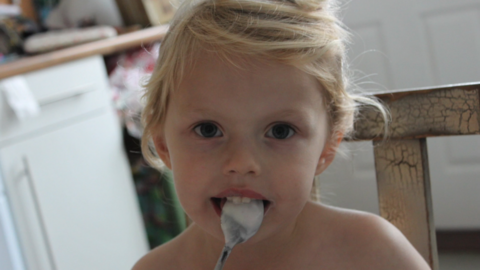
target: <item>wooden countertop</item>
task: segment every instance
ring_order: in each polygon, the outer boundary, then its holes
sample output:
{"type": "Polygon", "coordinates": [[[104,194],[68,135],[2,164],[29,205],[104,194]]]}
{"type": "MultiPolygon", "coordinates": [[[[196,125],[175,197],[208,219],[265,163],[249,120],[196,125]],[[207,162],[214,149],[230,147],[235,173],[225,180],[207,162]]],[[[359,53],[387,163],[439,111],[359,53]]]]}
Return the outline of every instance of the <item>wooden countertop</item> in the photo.
{"type": "Polygon", "coordinates": [[[153,42],[163,39],[168,29],[168,25],[162,25],[144,29],[134,32],[125,34],[112,38],[100,40],[72,47],[34,56],[27,57],[8,63],[0,65],[0,79],[9,77],[37,70],[63,63],[97,54],[106,55],[153,42]]]}

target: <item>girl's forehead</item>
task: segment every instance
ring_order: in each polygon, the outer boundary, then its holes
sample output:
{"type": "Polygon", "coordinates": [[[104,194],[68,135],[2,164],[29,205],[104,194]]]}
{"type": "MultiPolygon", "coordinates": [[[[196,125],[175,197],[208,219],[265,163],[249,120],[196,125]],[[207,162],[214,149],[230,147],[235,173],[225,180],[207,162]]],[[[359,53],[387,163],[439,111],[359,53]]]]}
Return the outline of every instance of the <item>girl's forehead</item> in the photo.
{"type": "Polygon", "coordinates": [[[214,55],[205,54],[197,58],[194,65],[187,69],[183,78],[180,82],[179,87],[173,91],[171,104],[177,112],[183,115],[194,115],[198,112],[212,112],[204,115],[215,115],[232,116],[236,119],[268,118],[272,115],[284,113],[302,115],[314,115],[325,113],[320,85],[315,78],[292,66],[253,57],[244,57],[234,56],[224,59],[214,55]]]}
{"type": "Polygon", "coordinates": [[[317,79],[294,66],[281,63],[259,57],[240,55],[230,55],[220,56],[210,52],[206,52],[198,55],[186,69],[184,75],[179,82],[179,87],[175,91],[182,95],[187,94],[187,96],[194,97],[196,93],[202,97],[206,95],[205,90],[218,90],[214,93],[219,97],[223,94],[230,95],[237,93],[239,95],[243,92],[252,92],[248,90],[256,90],[252,94],[259,97],[272,95],[279,96],[287,94],[302,95],[309,94],[321,98],[321,86],[317,79]]]}

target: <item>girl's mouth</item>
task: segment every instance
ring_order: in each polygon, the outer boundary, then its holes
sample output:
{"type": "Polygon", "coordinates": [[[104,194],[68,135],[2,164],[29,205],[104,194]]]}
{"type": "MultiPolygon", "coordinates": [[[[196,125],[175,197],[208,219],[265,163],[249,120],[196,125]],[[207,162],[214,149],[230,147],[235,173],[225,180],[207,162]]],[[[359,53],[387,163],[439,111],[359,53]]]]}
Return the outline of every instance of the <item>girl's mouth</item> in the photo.
{"type": "MultiPolygon", "coordinates": [[[[227,200],[227,197],[217,198],[219,197],[212,197],[211,200],[213,206],[215,211],[219,217],[221,217],[222,209],[225,204],[227,200]]],[[[242,197],[233,197],[233,199],[230,197],[231,200],[235,200],[239,203],[250,202],[248,201],[253,199],[251,199],[246,197],[240,198],[242,197]]],[[[271,203],[270,201],[266,200],[261,200],[263,201],[264,209],[264,215],[265,215],[270,207],[271,203]]]]}

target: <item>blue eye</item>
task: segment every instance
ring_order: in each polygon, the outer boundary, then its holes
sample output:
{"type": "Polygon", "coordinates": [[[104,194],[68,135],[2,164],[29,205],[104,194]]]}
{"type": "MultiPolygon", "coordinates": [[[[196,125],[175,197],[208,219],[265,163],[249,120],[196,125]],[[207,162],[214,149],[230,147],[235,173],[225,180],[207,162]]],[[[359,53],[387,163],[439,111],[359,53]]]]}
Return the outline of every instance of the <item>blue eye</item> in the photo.
{"type": "Polygon", "coordinates": [[[268,131],[267,135],[269,135],[269,137],[273,137],[277,139],[286,139],[294,135],[295,133],[294,129],[287,125],[283,124],[279,124],[274,126],[268,131]]]}
{"type": "Polygon", "coordinates": [[[211,123],[204,123],[197,125],[194,129],[194,130],[198,135],[203,137],[210,138],[215,137],[223,135],[222,134],[216,125],[215,125],[211,123]]]}

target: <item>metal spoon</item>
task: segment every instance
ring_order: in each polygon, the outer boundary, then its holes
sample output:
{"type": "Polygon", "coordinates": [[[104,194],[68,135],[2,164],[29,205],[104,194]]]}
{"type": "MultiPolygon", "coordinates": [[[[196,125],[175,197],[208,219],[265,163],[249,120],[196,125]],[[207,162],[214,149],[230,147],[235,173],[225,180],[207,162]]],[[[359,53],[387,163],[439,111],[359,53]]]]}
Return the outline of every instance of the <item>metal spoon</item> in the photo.
{"type": "Polygon", "coordinates": [[[264,212],[263,200],[256,200],[252,199],[249,203],[235,203],[231,201],[226,202],[222,209],[221,221],[221,225],[225,238],[225,245],[216,266],[213,270],[222,270],[226,260],[230,254],[235,245],[245,242],[257,232],[263,220],[264,212]]]}

